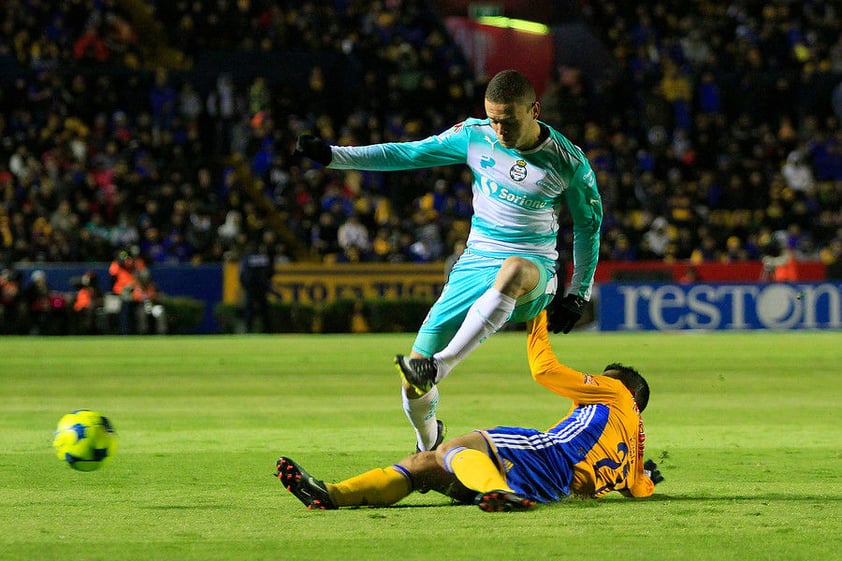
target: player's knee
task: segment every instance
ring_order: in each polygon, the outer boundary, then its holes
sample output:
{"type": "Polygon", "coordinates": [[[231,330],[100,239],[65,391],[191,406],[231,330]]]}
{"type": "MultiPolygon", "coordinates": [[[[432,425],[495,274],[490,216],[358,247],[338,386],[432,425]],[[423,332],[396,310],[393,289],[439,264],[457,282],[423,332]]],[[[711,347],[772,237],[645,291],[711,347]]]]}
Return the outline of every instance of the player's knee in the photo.
{"type": "Polygon", "coordinates": [[[437,463],[441,468],[445,468],[445,458],[447,454],[455,445],[448,441],[444,441],[435,451],[435,459],[437,463]]]}
{"type": "Polygon", "coordinates": [[[506,258],[497,274],[495,281],[495,288],[501,292],[512,297],[517,297],[533,289],[538,280],[538,271],[536,265],[530,260],[515,256],[506,258]]]}
{"type": "Polygon", "coordinates": [[[417,452],[401,461],[400,464],[408,468],[411,472],[422,471],[437,466],[437,460],[435,452],[423,451],[421,452],[417,452]]]}

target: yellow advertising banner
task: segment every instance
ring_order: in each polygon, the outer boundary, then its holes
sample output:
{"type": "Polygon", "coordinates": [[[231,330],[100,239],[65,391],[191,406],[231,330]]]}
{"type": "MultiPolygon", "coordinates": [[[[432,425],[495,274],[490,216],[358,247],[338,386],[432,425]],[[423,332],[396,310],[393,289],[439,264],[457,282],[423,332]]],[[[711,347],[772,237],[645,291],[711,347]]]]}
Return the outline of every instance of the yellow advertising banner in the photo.
{"type": "MultiPolygon", "coordinates": [[[[380,263],[350,264],[323,264],[295,263],[276,266],[272,283],[273,289],[286,303],[321,304],[340,299],[401,299],[412,298],[435,299],[440,295],[444,280],[444,263],[420,264],[392,264],[380,263]]],[[[229,263],[225,265],[223,302],[231,304],[236,303],[241,299],[237,263],[229,263]]]]}

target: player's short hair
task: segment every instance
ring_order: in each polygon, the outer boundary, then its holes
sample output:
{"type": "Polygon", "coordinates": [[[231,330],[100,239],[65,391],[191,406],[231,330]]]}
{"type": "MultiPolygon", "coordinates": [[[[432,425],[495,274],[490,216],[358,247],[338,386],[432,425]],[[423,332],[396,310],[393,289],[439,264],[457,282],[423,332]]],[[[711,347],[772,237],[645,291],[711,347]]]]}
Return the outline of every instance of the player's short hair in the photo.
{"type": "Polygon", "coordinates": [[[637,370],[631,367],[618,363],[610,363],[604,369],[605,372],[611,370],[617,372],[613,377],[621,381],[629,390],[632,394],[640,412],[643,412],[647,405],[649,400],[650,390],[647,382],[637,370]]]}
{"type": "Polygon", "coordinates": [[[518,71],[509,69],[502,71],[497,74],[490,80],[486,89],[485,98],[489,101],[495,103],[511,103],[521,101],[528,103],[533,103],[536,99],[535,89],[529,80],[525,75],[518,71]]]}

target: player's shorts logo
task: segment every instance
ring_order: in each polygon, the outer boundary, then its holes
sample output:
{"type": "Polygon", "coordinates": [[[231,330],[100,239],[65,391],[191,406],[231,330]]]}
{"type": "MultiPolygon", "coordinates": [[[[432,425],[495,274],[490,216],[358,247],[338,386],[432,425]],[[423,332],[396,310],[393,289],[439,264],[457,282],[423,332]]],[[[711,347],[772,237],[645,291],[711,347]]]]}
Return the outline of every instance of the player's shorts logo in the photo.
{"type": "Polygon", "coordinates": [[[517,160],[510,170],[509,173],[511,178],[515,181],[520,182],[524,180],[527,176],[526,161],[524,160],[517,160]]]}

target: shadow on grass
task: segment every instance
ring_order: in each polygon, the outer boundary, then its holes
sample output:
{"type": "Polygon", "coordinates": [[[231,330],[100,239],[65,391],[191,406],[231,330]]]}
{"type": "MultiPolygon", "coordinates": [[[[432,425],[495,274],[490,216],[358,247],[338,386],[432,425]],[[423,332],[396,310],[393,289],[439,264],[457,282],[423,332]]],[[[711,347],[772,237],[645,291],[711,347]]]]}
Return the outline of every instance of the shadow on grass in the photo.
{"type": "Polygon", "coordinates": [[[805,495],[783,494],[775,494],[742,495],[728,496],[721,496],[699,495],[694,496],[684,495],[665,495],[657,494],[642,500],[648,501],[665,502],[738,502],[743,501],[747,502],[766,501],[803,501],[807,502],[814,501],[842,501],[842,496],[820,495],[805,495]]]}
{"type": "Polygon", "coordinates": [[[179,504],[177,505],[142,505],[137,508],[152,510],[202,510],[225,509],[230,509],[230,505],[219,504],[213,505],[190,504],[190,505],[179,504]]]}
{"type": "MultiPolygon", "coordinates": [[[[657,494],[644,499],[638,499],[645,502],[675,502],[722,503],[767,501],[774,502],[815,502],[842,501],[842,496],[773,494],[723,496],[699,495],[695,496],[687,495],[677,495],[657,494]]],[[[437,503],[429,503],[399,504],[383,506],[370,506],[342,507],[343,510],[357,510],[361,509],[382,510],[432,508],[442,508],[476,506],[471,503],[455,502],[450,503],[441,502],[437,503]]],[[[538,504],[538,508],[542,507],[567,505],[586,508],[598,506],[607,503],[626,502],[631,505],[638,501],[634,500],[624,501],[618,498],[608,501],[584,497],[574,497],[566,498],[556,503],[538,504]]]]}

